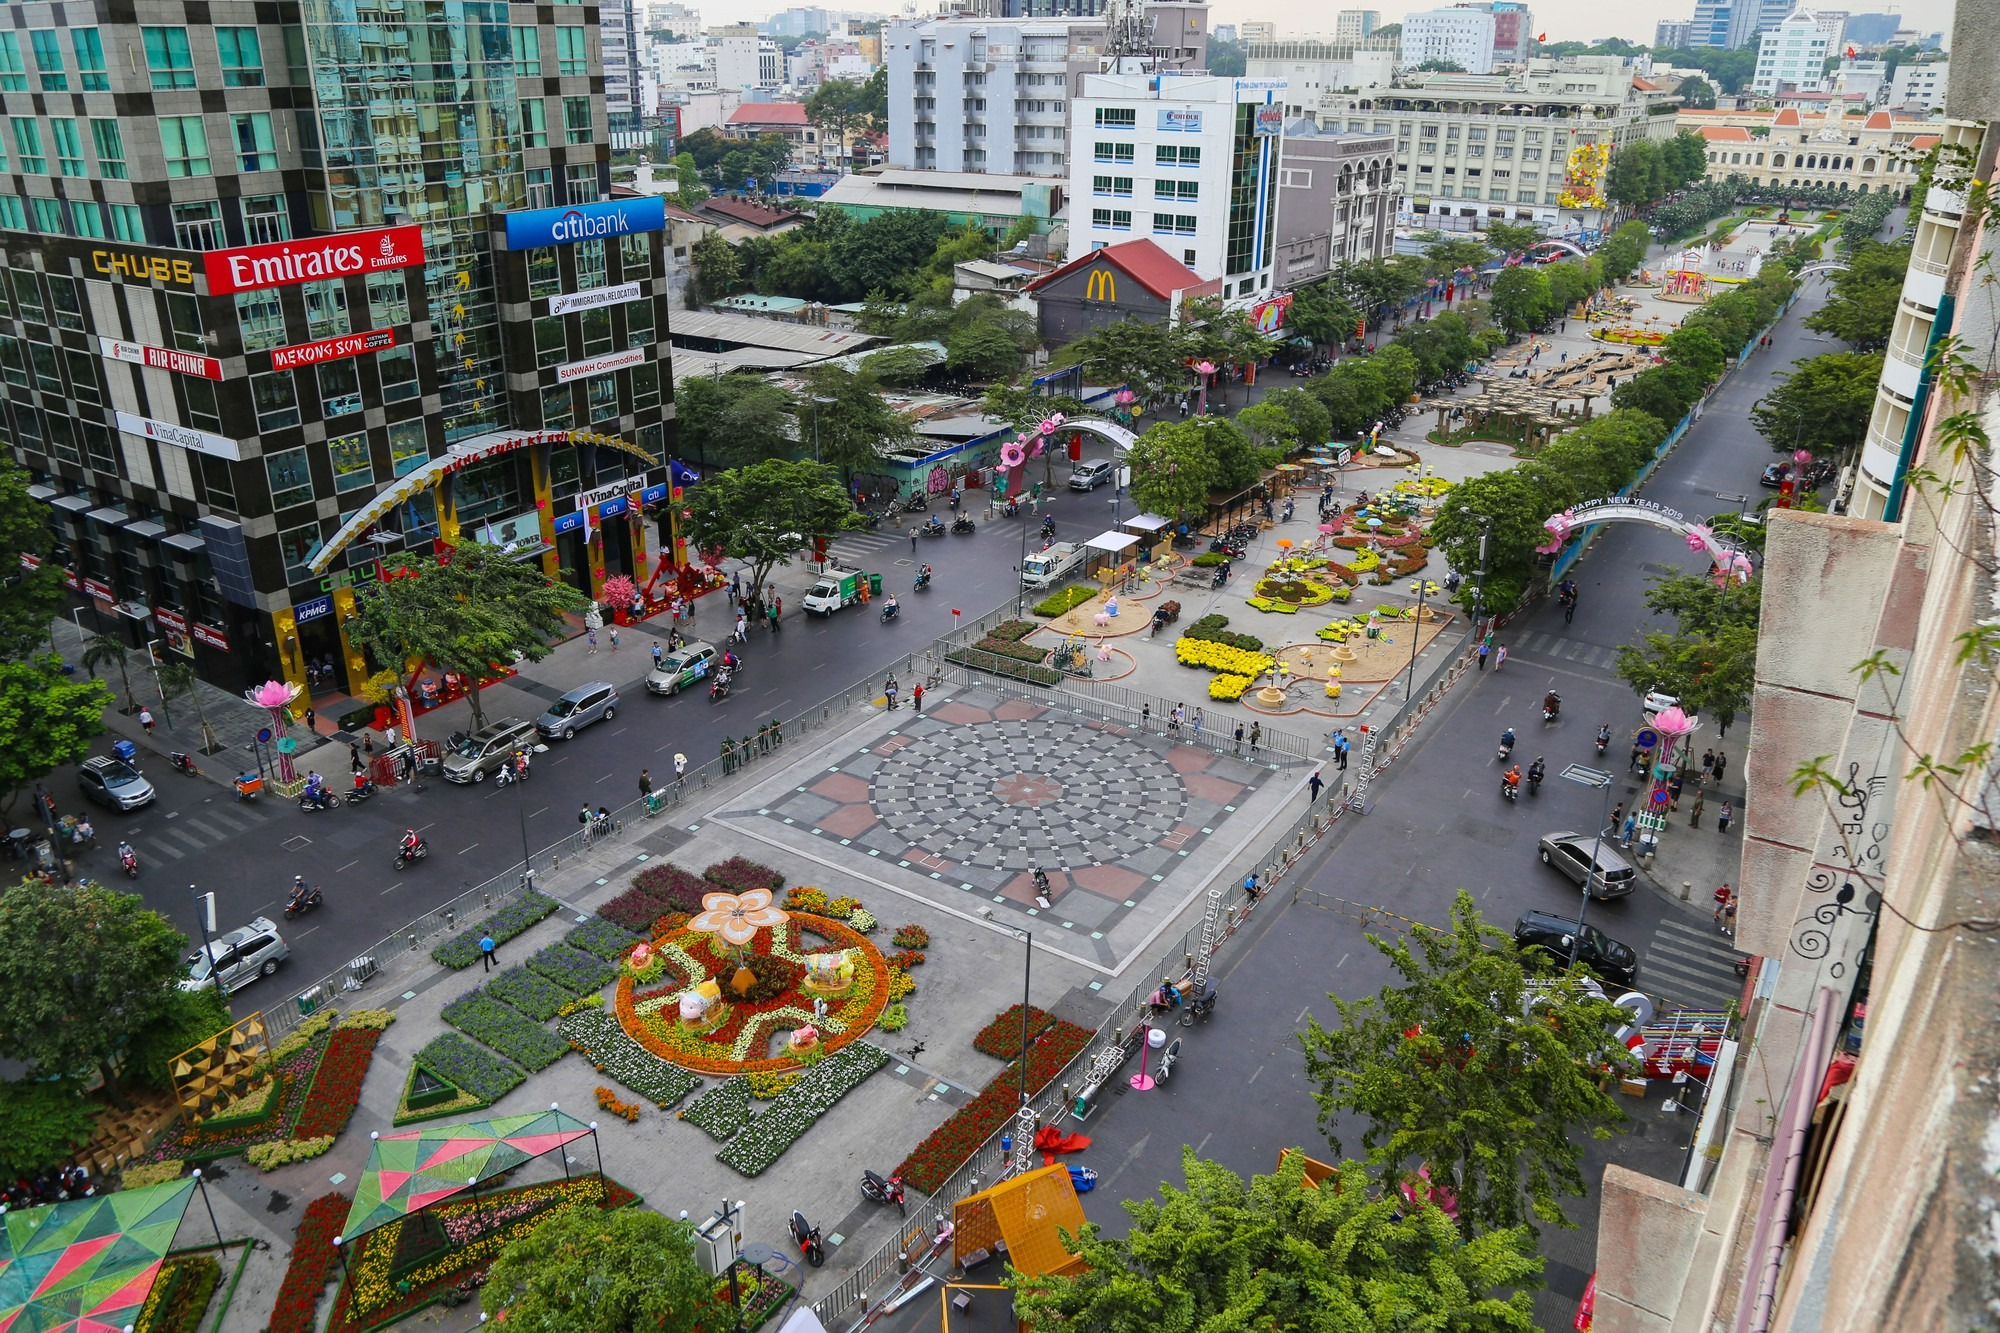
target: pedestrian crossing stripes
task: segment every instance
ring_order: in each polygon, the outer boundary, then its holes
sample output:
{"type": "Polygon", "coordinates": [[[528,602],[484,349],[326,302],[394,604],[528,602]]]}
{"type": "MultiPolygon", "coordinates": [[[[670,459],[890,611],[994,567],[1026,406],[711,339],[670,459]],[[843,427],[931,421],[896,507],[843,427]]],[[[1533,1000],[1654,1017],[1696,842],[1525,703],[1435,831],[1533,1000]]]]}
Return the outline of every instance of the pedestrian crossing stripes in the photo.
{"type": "Polygon", "coordinates": [[[1740,956],[1731,939],[1714,928],[1670,918],[1659,925],[1644,953],[1640,969],[1641,988],[1661,1002],[1663,1009],[1721,1010],[1740,997],[1742,983],[1733,970],[1740,956]]]}
{"type": "Polygon", "coordinates": [[[1516,654],[1526,652],[1587,666],[1610,666],[1616,661],[1617,647],[1595,645],[1563,636],[1545,633],[1530,633],[1522,636],[1510,645],[1510,653],[1516,654]]]}
{"type": "Polygon", "coordinates": [[[199,818],[184,815],[170,822],[164,813],[149,812],[142,823],[119,833],[139,850],[142,863],[150,859],[169,863],[205,853],[217,846],[259,829],[269,821],[244,807],[220,806],[203,810],[199,818]]]}

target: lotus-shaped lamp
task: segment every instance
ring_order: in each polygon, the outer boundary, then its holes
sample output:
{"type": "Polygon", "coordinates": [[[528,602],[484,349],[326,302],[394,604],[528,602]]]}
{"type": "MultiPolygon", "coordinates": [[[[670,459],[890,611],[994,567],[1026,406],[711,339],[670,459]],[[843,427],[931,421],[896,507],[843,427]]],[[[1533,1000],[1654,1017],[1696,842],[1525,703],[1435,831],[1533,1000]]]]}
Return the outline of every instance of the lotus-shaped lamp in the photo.
{"type": "Polygon", "coordinates": [[[247,692],[248,699],[258,706],[270,709],[286,708],[299,694],[300,687],[288,681],[269,680],[247,692]]]}

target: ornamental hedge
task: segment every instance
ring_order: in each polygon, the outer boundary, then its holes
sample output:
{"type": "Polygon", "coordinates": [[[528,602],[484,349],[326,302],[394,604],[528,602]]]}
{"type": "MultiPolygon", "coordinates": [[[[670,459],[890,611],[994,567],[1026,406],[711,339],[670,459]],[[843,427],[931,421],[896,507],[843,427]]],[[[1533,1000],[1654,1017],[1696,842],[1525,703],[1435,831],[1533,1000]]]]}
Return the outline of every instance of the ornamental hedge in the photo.
{"type": "Polygon", "coordinates": [[[592,954],[575,949],[563,944],[555,944],[544,949],[528,959],[525,968],[565,991],[569,996],[579,996],[599,991],[618,976],[618,966],[592,954]]]}
{"type": "Polygon", "coordinates": [[[652,1102],[661,1110],[668,1109],[701,1084],[700,1078],[651,1054],[626,1034],[614,1017],[602,1010],[585,1008],[566,1014],[557,1026],[570,1045],[592,1063],[595,1069],[652,1102]]]}
{"type": "Polygon", "coordinates": [[[440,1012],[443,1020],[531,1072],[539,1071],[554,1063],[567,1049],[566,1045],[546,1029],[529,1020],[513,1009],[481,991],[473,991],[448,1005],[440,1012]]]}
{"type": "Polygon", "coordinates": [[[564,944],[612,962],[618,962],[638,940],[640,936],[600,916],[595,916],[575,927],[564,936],[564,944]]]}
{"type": "Polygon", "coordinates": [[[1031,608],[1033,613],[1040,616],[1053,617],[1062,615],[1090,600],[1097,595],[1098,590],[1073,584],[1050,595],[1031,608]]]}
{"type": "Polygon", "coordinates": [[[522,967],[511,967],[501,972],[487,984],[486,991],[534,1021],[543,1022],[556,1016],[572,997],[572,992],[548,979],[522,967]]]}
{"type": "Polygon", "coordinates": [[[1227,617],[1219,614],[1212,614],[1198,619],[1180,634],[1182,638],[1211,641],[1253,652],[1261,652],[1264,647],[1263,641],[1256,636],[1229,632],[1225,628],[1228,622],[1227,617]]]}
{"type": "MultiPolygon", "coordinates": [[[[737,856],[709,866],[703,872],[703,878],[727,891],[739,894],[757,888],[769,889],[775,896],[784,890],[784,877],[780,872],[766,865],[737,856]]],[[[702,906],[697,902],[690,912],[700,912],[702,906]]]]}

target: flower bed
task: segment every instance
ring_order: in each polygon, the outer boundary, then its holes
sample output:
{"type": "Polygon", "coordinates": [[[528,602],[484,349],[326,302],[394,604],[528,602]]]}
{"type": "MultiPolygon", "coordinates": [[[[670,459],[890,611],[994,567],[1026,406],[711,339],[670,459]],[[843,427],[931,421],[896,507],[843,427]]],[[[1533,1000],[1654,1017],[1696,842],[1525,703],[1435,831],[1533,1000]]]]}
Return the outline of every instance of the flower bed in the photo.
{"type": "Polygon", "coordinates": [[[746,1079],[733,1078],[711,1087],[677,1115],[718,1141],[726,1143],[751,1123],[749,1084],[746,1079]]]}
{"type": "Polygon", "coordinates": [[[1072,585],[1048,596],[1031,608],[1034,614],[1046,617],[1060,616],[1089,601],[1098,594],[1098,590],[1082,586],[1072,585]]]}
{"type": "MultiPolygon", "coordinates": [[[[924,1194],[931,1194],[1010,1118],[1018,1106],[1020,1078],[1018,1059],[990,1081],[980,1094],[934,1131],[893,1172],[924,1194]]],[[[1026,1062],[1031,1096],[1047,1086],[1089,1042],[1093,1034],[1064,1020],[1056,1020],[1030,1047],[1026,1062]]]]}
{"type": "Polygon", "coordinates": [[[333,1134],[309,1138],[298,1137],[252,1146],[244,1154],[247,1161],[261,1170],[268,1172],[293,1163],[317,1157],[329,1151],[335,1142],[333,1134]]]}
{"type": "MultiPolygon", "coordinates": [[[[682,929],[663,934],[655,942],[682,981],[641,996],[631,975],[619,978],[612,1009],[624,1031],[651,1054],[696,1072],[726,1077],[760,1070],[789,1071],[807,1062],[795,1056],[765,1057],[774,1034],[815,1022],[810,999],[800,991],[788,991],[761,1002],[747,1002],[730,995],[727,982],[740,964],[733,953],[717,951],[719,942],[705,933],[682,929]],[[675,1002],[681,990],[711,979],[723,987],[730,1013],[719,1025],[698,1033],[682,1029],[675,1002]]],[[[808,953],[822,951],[802,938],[808,931],[835,949],[850,950],[856,962],[854,984],[847,998],[835,1002],[820,1027],[824,1052],[836,1051],[867,1032],[889,1000],[890,969],[879,950],[859,932],[830,918],[795,912],[784,926],[759,931],[749,949],[752,954],[769,955],[802,966],[808,953]]]]}
{"type": "Polygon", "coordinates": [[[615,963],[624,956],[637,941],[638,935],[600,916],[595,916],[572,929],[564,938],[564,944],[615,963]]]}
{"type": "Polygon", "coordinates": [[[228,1104],[201,1118],[201,1126],[209,1133],[241,1131],[263,1126],[280,1107],[281,1083],[275,1079],[266,1079],[228,1104]]]}
{"type": "Polygon", "coordinates": [[[554,1063],[567,1049],[565,1044],[545,1029],[523,1017],[520,1013],[475,990],[446,1006],[441,1013],[443,1020],[529,1071],[536,1072],[554,1063]]]}
{"type": "Polygon", "coordinates": [[[702,897],[717,890],[715,883],[671,863],[658,863],[647,867],[633,876],[632,886],[667,902],[673,910],[694,914],[703,910],[702,897]]]}
{"type": "Polygon", "coordinates": [[[413,1065],[489,1104],[499,1099],[525,1080],[525,1075],[519,1068],[475,1046],[458,1034],[447,1032],[439,1035],[412,1058],[413,1065]]]}
{"type": "Polygon", "coordinates": [[[889,1061],[888,1053],[866,1042],[858,1042],[802,1071],[797,1080],[724,1148],[717,1153],[717,1160],[748,1177],[755,1177],[767,1169],[844,1096],[889,1061]]]}
{"type": "Polygon", "coordinates": [[[332,1034],[304,1107],[292,1131],[293,1138],[304,1139],[339,1135],[355,1111],[380,1033],[378,1029],[341,1027],[332,1034]]]}
{"type": "Polygon", "coordinates": [[[597,910],[601,917],[636,936],[643,936],[651,933],[659,919],[677,910],[666,898],[635,887],[628,889],[600,906],[597,910]]]}
{"type": "Polygon", "coordinates": [[[490,936],[497,943],[503,943],[521,934],[559,909],[555,899],[531,891],[485,920],[468,928],[431,952],[433,959],[448,968],[463,969],[480,960],[481,952],[478,943],[482,936],[490,936]]]}
{"type": "Polygon", "coordinates": [[[998,654],[975,647],[949,649],[945,659],[953,664],[1011,679],[1048,687],[1058,684],[1063,678],[1061,672],[1042,664],[1040,657],[1028,659],[998,654]]]}
{"type": "Polygon", "coordinates": [[[617,966],[597,956],[558,943],[544,949],[527,960],[526,968],[573,996],[599,991],[617,977],[617,966]]]}
{"type": "Polygon", "coordinates": [[[328,1280],[333,1276],[338,1258],[331,1242],[339,1235],[351,1205],[350,1197],[337,1191],[312,1200],[303,1212],[268,1325],[268,1333],[315,1333],[317,1304],[328,1280]]]}
{"type": "Polygon", "coordinates": [[[596,1009],[582,1009],[565,1016],[558,1025],[562,1035],[600,1071],[665,1111],[678,1102],[702,1082],[697,1077],[647,1051],[627,1035],[612,1015],[596,1009]]]}
{"type": "Polygon", "coordinates": [[[1264,646],[1263,641],[1255,636],[1234,633],[1226,630],[1227,618],[1219,614],[1212,614],[1196,619],[1181,635],[1181,639],[1214,642],[1253,652],[1260,652],[1264,646]]]}
{"type": "Polygon", "coordinates": [[[784,885],[783,875],[771,867],[737,856],[709,866],[703,872],[703,878],[729,892],[740,894],[758,888],[769,889],[775,895],[783,891],[784,885]]]}
{"type": "Polygon", "coordinates": [[[1269,654],[1254,652],[1212,641],[1182,637],[1175,644],[1176,659],[1183,665],[1234,675],[1255,676],[1271,669],[1276,660],[1269,654]]]}
{"type": "Polygon", "coordinates": [[[641,1108],[638,1104],[623,1102],[612,1089],[600,1085],[594,1090],[598,1106],[601,1111],[624,1119],[629,1123],[636,1123],[641,1113],[641,1108]]]}
{"type": "Polygon", "coordinates": [[[183,1117],[176,1120],[149,1149],[142,1160],[160,1162],[178,1160],[196,1164],[241,1153],[257,1145],[277,1142],[288,1137],[305,1101],[326,1045],[334,1014],[328,1010],[305,1042],[295,1045],[281,1044],[270,1066],[277,1106],[253,1122],[217,1128],[183,1117]]]}
{"type": "Polygon", "coordinates": [[[209,1303],[221,1277],[221,1266],[215,1258],[207,1255],[190,1255],[170,1258],[161,1266],[146,1300],[132,1326],[133,1333],[195,1333],[204,1318],[209,1303]]]}
{"type": "MultiPolygon", "coordinates": [[[[1022,1006],[1017,1004],[1000,1013],[974,1036],[972,1044],[977,1051],[1003,1060],[1011,1060],[1019,1054],[1022,1046],[1022,1006]]],[[[1030,1043],[1052,1020],[1050,1015],[1038,1008],[1027,1009],[1027,1032],[1030,1043]]]]}
{"type": "Polygon", "coordinates": [[[503,971],[486,984],[485,990],[491,996],[504,1002],[531,1020],[543,1022],[556,1016],[573,997],[571,992],[544,977],[520,967],[512,967],[503,971]]]}
{"type": "Polygon", "coordinates": [[[1253,677],[1230,674],[1222,674],[1213,678],[1210,683],[1208,693],[1211,699],[1226,701],[1238,700],[1254,683],[1253,677]]]}
{"type": "Polygon", "coordinates": [[[923,949],[929,947],[930,939],[927,929],[919,925],[907,924],[898,928],[893,932],[891,941],[894,946],[900,949],[923,949]]]}

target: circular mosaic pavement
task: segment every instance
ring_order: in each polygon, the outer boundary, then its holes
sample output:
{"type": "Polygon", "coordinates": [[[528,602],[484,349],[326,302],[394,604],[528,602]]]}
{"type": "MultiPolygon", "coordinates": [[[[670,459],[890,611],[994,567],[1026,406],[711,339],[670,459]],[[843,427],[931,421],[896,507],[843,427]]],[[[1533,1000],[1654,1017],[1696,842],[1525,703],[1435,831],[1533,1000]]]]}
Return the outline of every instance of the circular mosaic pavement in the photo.
{"type": "Polygon", "coordinates": [[[959,863],[986,868],[1075,867],[1117,862],[1161,841],[1183,817],[1188,794],[1179,774],[1162,759],[1119,735],[1083,727],[1061,733],[1039,719],[956,726],[914,739],[883,761],[871,784],[871,806],[884,823],[912,844],[959,863]]]}

